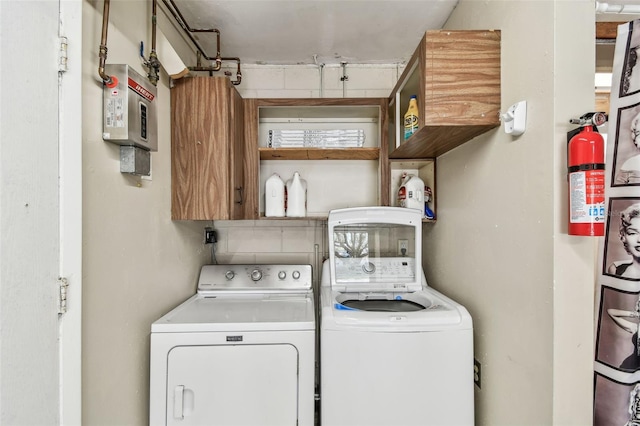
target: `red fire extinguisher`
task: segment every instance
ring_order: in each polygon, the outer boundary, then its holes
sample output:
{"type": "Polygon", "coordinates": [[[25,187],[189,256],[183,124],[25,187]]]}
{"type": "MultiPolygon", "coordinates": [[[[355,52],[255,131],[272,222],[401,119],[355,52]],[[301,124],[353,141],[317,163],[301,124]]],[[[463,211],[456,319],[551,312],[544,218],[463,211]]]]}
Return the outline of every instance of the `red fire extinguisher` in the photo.
{"type": "Polygon", "coordinates": [[[569,139],[567,153],[568,157],[569,211],[569,220],[568,231],[569,235],[586,236],[604,236],[605,208],[605,175],[604,140],[596,128],[607,120],[606,114],[600,112],[585,114],[578,120],[571,120],[572,123],[580,123],[582,127],[568,133],[569,139]]]}

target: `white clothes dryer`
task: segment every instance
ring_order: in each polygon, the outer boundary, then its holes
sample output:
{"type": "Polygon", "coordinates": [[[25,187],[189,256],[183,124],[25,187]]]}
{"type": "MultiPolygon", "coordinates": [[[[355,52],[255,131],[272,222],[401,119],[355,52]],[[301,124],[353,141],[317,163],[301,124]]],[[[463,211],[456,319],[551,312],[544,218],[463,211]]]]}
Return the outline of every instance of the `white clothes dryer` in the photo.
{"type": "Polygon", "coordinates": [[[321,296],[320,386],[321,424],[326,426],[375,425],[474,425],[473,336],[472,318],[464,307],[427,285],[421,265],[422,211],[389,207],[373,207],[336,210],[330,212],[328,221],[330,257],[323,265],[321,296]],[[407,240],[408,247],[403,256],[397,256],[398,240],[407,240]]]}
{"type": "Polygon", "coordinates": [[[152,324],[151,331],[150,376],[150,425],[292,425],[313,425],[315,405],[315,309],[312,288],[311,265],[206,265],[202,267],[196,294],[152,324]]]}

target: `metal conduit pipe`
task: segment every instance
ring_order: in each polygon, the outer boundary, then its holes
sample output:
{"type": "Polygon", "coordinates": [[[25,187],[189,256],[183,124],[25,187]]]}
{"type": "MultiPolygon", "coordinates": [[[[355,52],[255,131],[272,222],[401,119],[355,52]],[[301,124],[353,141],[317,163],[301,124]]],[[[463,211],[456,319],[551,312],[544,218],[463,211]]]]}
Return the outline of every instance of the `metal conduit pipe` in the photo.
{"type": "Polygon", "coordinates": [[[347,62],[345,61],[341,61],[342,72],[342,76],[340,79],[341,83],[342,81],[343,98],[346,97],[346,83],[344,82],[348,81],[348,75],[346,74],[346,70],[347,62]]]}
{"type": "Polygon", "coordinates": [[[314,53],[313,57],[314,63],[318,68],[319,72],[319,97],[322,98],[324,97],[323,76],[323,71],[325,64],[323,63],[319,63],[318,60],[318,55],[314,53]]]}
{"type": "Polygon", "coordinates": [[[109,14],[110,0],[104,0],[102,30],[101,43],[99,49],[99,62],[98,73],[104,83],[108,86],[112,85],[114,82],[111,76],[105,74],[105,67],[107,56],[107,40],[108,26],[109,14]]]}
{"type": "Polygon", "coordinates": [[[152,39],[151,43],[152,45],[148,63],[149,71],[147,76],[150,82],[156,87],[159,79],[159,75],[160,63],[157,56],[156,47],[156,36],[157,14],[157,0],[152,0],[152,39]]]}

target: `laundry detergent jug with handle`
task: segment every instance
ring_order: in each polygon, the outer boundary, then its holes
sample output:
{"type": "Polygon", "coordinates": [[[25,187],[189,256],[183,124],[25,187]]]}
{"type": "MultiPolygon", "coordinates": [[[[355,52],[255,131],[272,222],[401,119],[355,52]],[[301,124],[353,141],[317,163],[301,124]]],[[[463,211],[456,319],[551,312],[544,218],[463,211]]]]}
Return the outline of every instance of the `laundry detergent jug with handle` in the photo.
{"type": "Polygon", "coordinates": [[[306,205],[307,185],[305,180],[301,178],[299,172],[294,172],[293,177],[286,182],[286,217],[306,217],[306,205]]]}
{"type": "Polygon", "coordinates": [[[413,175],[403,175],[403,180],[398,191],[398,205],[401,207],[418,209],[424,212],[424,187],[425,189],[424,181],[418,177],[413,175]]]}
{"type": "Polygon", "coordinates": [[[285,217],[285,185],[283,181],[277,173],[275,173],[270,177],[268,178],[265,184],[265,217],[285,217]]]}

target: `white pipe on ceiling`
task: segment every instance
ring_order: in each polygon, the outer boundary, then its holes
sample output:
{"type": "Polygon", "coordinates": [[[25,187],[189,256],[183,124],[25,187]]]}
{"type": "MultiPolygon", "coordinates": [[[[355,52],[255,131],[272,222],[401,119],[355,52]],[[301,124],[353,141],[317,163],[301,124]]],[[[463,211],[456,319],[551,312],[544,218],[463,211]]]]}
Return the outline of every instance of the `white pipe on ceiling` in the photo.
{"type": "Polygon", "coordinates": [[[601,2],[595,1],[596,9],[596,13],[600,13],[623,14],[640,14],[640,4],[630,4],[626,5],[616,4],[612,4],[601,2]]]}

